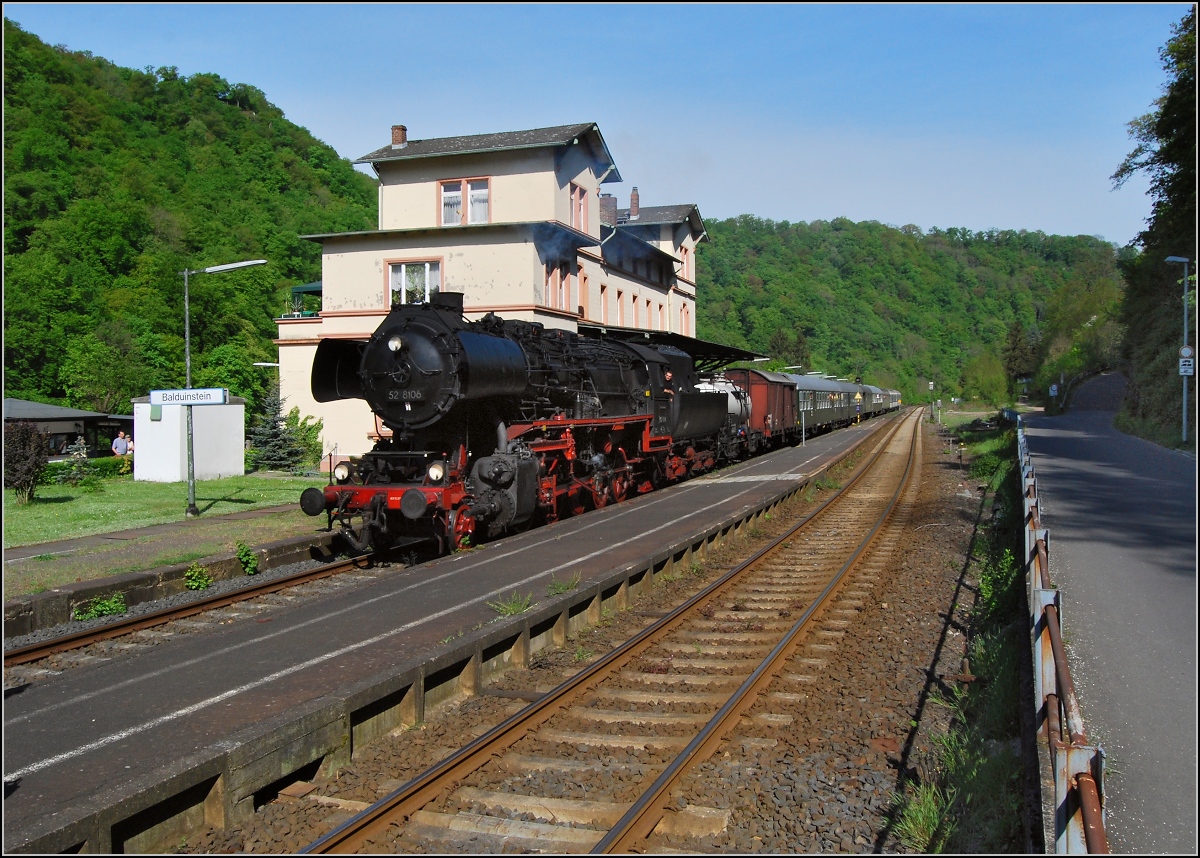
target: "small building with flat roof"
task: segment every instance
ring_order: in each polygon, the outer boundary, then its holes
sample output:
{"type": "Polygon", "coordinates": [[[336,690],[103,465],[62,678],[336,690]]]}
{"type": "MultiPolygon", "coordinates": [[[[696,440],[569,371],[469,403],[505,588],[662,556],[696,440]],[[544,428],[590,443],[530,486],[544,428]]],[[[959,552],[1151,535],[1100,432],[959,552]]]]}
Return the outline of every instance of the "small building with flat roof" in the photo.
{"type": "Polygon", "coordinates": [[[12,398],[4,398],[4,423],[20,421],[34,422],[40,431],[48,435],[49,452],[52,457],[66,455],[66,448],[82,435],[87,446],[89,458],[112,456],[111,443],[119,431],[124,430],[129,436],[134,430],[134,417],[129,415],[114,415],[12,398]]]}

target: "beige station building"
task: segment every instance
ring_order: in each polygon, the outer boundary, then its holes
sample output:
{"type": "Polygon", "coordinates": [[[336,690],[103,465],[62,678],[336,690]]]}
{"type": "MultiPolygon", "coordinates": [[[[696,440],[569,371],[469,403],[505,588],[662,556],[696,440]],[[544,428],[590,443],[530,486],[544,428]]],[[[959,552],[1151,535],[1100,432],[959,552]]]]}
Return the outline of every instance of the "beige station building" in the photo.
{"type": "Polygon", "coordinates": [[[304,290],[320,294],[320,311],[297,311],[277,319],[281,392],[288,407],[323,420],[325,453],[340,457],[367,453],[382,431],[364,401],[316,403],[310,391],[311,367],[318,342],[325,338],[367,339],[396,303],[421,302],[439,290],[464,293],[465,316],[476,319],[492,311],[501,317],[538,322],[552,328],[575,330],[581,323],[695,335],[695,247],[708,236],[696,205],[640,206],[636,186],[625,210],[601,186],[623,181],[596,123],[587,123],[521,131],[410,141],[405,125],[392,126],[392,143],[355,161],[371,165],[378,178],[378,230],[303,236],[322,245],[322,281],[304,290]]]}

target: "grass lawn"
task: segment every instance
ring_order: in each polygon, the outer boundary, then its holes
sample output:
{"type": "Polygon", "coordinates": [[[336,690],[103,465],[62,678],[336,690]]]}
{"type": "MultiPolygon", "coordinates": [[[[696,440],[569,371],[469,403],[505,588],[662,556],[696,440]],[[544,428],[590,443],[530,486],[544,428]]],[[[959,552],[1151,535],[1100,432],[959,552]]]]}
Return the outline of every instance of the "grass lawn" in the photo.
{"type": "MultiPolygon", "coordinates": [[[[187,506],[187,482],[171,483],[136,482],[129,476],[102,481],[103,490],[91,491],[63,486],[39,486],[32,503],[22,506],[16,504],[14,491],[4,490],[4,548],[52,541],[182,520],[187,506]]],[[[320,476],[308,478],[256,474],[196,482],[196,504],[202,515],[215,515],[298,502],[300,494],[308,486],[323,486],[326,480],[320,476]]]]}

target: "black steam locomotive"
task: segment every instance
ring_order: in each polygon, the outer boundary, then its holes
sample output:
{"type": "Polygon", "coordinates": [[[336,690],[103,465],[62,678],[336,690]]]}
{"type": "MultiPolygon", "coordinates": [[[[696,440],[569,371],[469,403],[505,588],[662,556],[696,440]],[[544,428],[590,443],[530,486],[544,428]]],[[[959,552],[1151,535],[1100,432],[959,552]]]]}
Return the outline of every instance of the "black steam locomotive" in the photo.
{"type": "MultiPolygon", "coordinates": [[[[718,463],[761,449],[765,435],[749,417],[755,408],[749,384],[717,383],[697,371],[697,353],[707,348],[706,369],[750,355],[672,334],[634,340],[549,329],[539,324],[488,316],[476,321],[464,320],[461,293],[440,293],[428,304],[397,304],[369,340],[321,340],[314,359],[311,384],[317,402],[362,398],[392,434],[356,461],[336,465],[330,486],[305,490],[300,505],[311,516],[325,512],[358,551],[433,541],[443,553],[510,531],[580,513],[713,469],[718,463]]],[[[758,373],[785,392],[787,414],[756,414],[772,446],[799,441],[804,396],[797,392],[804,378],[758,373]]],[[[858,418],[849,409],[834,410],[832,393],[811,402],[808,431],[858,418]]]]}

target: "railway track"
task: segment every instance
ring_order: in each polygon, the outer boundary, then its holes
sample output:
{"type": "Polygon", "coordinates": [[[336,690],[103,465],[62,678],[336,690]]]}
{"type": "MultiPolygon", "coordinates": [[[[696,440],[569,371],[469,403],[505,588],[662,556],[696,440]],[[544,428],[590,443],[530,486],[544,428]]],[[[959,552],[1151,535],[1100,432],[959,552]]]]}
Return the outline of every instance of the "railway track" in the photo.
{"type": "Polygon", "coordinates": [[[112,640],[232,606],[288,589],[356,570],[363,570],[370,561],[370,554],[346,560],[334,561],[314,569],[251,584],[238,590],[195,600],[186,604],[131,617],[6,651],[3,664],[6,669],[30,664],[55,655],[85,648],[94,644],[112,640]]]}
{"type": "MultiPolygon", "coordinates": [[[[813,686],[814,675],[862,607],[871,583],[849,580],[896,509],[916,465],[919,411],[896,425],[846,487],[783,536],[643,632],[489,732],[309,846],[305,852],[406,851],[462,851],[462,842],[472,842],[472,851],[551,850],[562,852],[625,852],[655,849],[655,838],[701,836],[721,830],[729,811],[692,803],[679,786],[687,774],[710,756],[759,699],[792,699],[813,686]]],[[[785,718],[765,712],[753,717],[768,722],[785,718]]]]}

